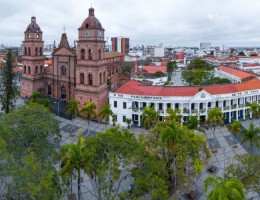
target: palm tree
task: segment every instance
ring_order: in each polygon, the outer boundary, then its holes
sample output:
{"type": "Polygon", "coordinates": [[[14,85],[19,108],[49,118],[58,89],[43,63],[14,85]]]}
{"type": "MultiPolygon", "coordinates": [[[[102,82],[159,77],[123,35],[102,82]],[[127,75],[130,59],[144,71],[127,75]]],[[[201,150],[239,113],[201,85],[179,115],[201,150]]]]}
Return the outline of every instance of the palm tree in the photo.
{"type": "Polygon", "coordinates": [[[176,177],[177,179],[176,170],[176,150],[175,152],[176,145],[180,143],[181,139],[181,137],[183,134],[184,129],[180,129],[180,127],[181,125],[176,123],[175,121],[171,121],[169,122],[165,122],[165,126],[161,129],[161,138],[160,138],[162,142],[165,146],[167,150],[167,154],[166,152],[168,158],[166,162],[166,165],[171,185],[172,184],[174,180],[174,187],[176,190],[177,184],[177,182],[176,177]],[[171,167],[173,164],[173,173],[172,175],[171,167]]]}
{"type": "Polygon", "coordinates": [[[81,179],[81,169],[83,169],[86,164],[86,160],[84,158],[86,157],[84,153],[84,147],[85,141],[84,137],[80,134],[78,136],[78,141],[75,145],[75,143],[66,144],[63,146],[62,147],[60,151],[61,159],[61,174],[65,175],[67,174],[71,175],[71,194],[72,192],[72,175],[74,168],[77,172],[77,177],[78,195],[78,199],[80,199],[80,194],[81,182],[80,177],[81,179]]]}
{"type": "Polygon", "coordinates": [[[102,121],[103,121],[104,118],[107,125],[109,121],[109,118],[113,116],[113,113],[111,109],[109,104],[105,105],[104,105],[100,111],[98,115],[99,116],[99,120],[102,121]]]}
{"type": "MultiPolygon", "coordinates": [[[[241,132],[241,127],[242,125],[240,121],[234,120],[233,120],[232,124],[227,125],[228,130],[232,133],[235,134],[233,133],[237,134],[240,134],[241,132]]],[[[235,143],[235,138],[233,135],[234,141],[235,143]]]]}
{"type": "Polygon", "coordinates": [[[65,111],[66,115],[72,115],[72,130],[73,128],[73,115],[78,114],[79,114],[78,105],[80,102],[76,100],[69,100],[67,105],[66,106],[65,111]]]}
{"type": "Polygon", "coordinates": [[[89,124],[91,119],[92,119],[96,118],[97,114],[95,108],[96,110],[96,106],[95,104],[90,102],[86,102],[85,105],[85,107],[81,109],[81,111],[80,112],[84,119],[85,118],[86,118],[88,122],[88,126],[89,124]]]}
{"type": "Polygon", "coordinates": [[[170,121],[175,120],[175,121],[180,123],[182,118],[182,117],[179,113],[179,109],[175,109],[169,108],[168,107],[167,112],[169,115],[169,116],[164,117],[165,121],[170,121]]]}
{"type": "Polygon", "coordinates": [[[208,112],[208,117],[206,123],[209,125],[207,126],[213,127],[214,140],[215,140],[213,147],[215,145],[216,139],[215,134],[215,130],[216,126],[221,125],[219,126],[223,126],[224,124],[223,118],[223,114],[220,108],[215,107],[215,108],[209,111],[208,112]]]}
{"type": "Polygon", "coordinates": [[[210,176],[206,178],[204,182],[204,190],[206,193],[208,189],[211,185],[213,188],[209,193],[207,196],[207,199],[210,200],[214,200],[218,199],[223,200],[229,199],[227,200],[244,200],[245,198],[244,188],[242,183],[240,180],[233,178],[228,179],[226,180],[221,177],[211,176],[210,176]]]}
{"type": "Polygon", "coordinates": [[[144,107],[144,110],[142,114],[142,123],[145,128],[149,128],[149,127],[154,125],[158,119],[159,115],[159,113],[155,111],[153,106],[151,107],[144,107]]]}
{"type": "Polygon", "coordinates": [[[251,114],[252,114],[252,122],[254,117],[258,117],[259,113],[259,106],[257,102],[253,102],[248,104],[249,108],[248,111],[248,115],[251,114]]]}
{"type": "Polygon", "coordinates": [[[253,147],[252,149],[254,143],[259,149],[260,147],[260,128],[256,128],[254,124],[251,121],[249,129],[242,131],[242,139],[241,144],[245,143],[247,140],[248,144],[248,149],[251,149],[251,154],[253,149],[253,147]]]}

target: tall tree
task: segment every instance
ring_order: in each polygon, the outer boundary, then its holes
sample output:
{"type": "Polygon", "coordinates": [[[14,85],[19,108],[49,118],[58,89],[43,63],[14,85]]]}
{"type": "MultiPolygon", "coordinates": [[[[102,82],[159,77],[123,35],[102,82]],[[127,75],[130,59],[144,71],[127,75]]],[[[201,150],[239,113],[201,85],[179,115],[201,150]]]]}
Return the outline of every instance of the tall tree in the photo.
{"type": "Polygon", "coordinates": [[[41,104],[42,101],[40,92],[36,91],[33,91],[33,92],[30,98],[30,102],[35,103],[41,104]]]}
{"type": "Polygon", "coordinates": [[[260,108],[258,103],[256,102],[251,102],[253,103],[249,103],[248,106],[249,106],[248,113],[252,118],[252,122],[253,122],[253,118],[256,117],[260,116],[259,115],[259,113],[260,109],[259,111],[260,108]]]}
{"type": "Polygon", "coordinates": [[[148,134],[142,134],[141,137],[145,147],[150,153],[157,157],[158,161],[164,162],[164,167],[163,169],[167,171],[167,175],[166,179],[168,183],[170,192],[173,190],[186,183],[187,184],[192,180],[193,176],[201,172],[203,168],[203,164],[210,156],[210,150],[204,137],[198,134],[193,131],[189,130],[184,126],[174,121],[167,122],[159,122],[150,130],[148,134]]]}
{"type": "Polygon", "coordinates": [[[95,197],[100,200],[105,198],[109,200],[116,199],[138,199],[148,192],[151,196],[151,199],[166,199],[167,197],[166,173],[162,166],[165,164],[158,160],[156,156],[150,154],[150,152],[146,150],[144,145],[136,140],[136,138],[127,130],[121,131],[119,126],[108,128],[104,133],[98,133],[96,136],[87,138],[85,148],[88,162],[86,167],[84,168],[86,172],[92,180],[96,187],[96,192],[95,197]],[[130,197],[127,191],[120,192],[122,185],[127,182],[137,186],[133,190],[130,197]]]}
{"type": "Polygon", "coordinates": [[[94,109],[96,109],[96,105],[95,104],[90,102],[86,102],[85,105],[84,109],[83,107],[80,112],[84,119],[85,117],[88,121],[88,125],[89,125],[89,121],[92,119],[95,119],[97,116],[96,110],[94,109]]]}
{"type": "Polygon", "coordinates": [[[66,104],[65,111],[66,115],[72,115],[72,130],[73,128],[73,118],[75,114],[79,114],[78,105],[80,102],[76,100],[69,100],[67,106],[66,104]]]}
{"type": "Polygon", "coordinates": [[[242,131],[242,139],[241,144],[246,143],[244,142],[248,142],[248,149],[251,149],[251,154],[253,150],[253,144],[257,145],[255,146],[259,148],[260,148],[260,128],[255,127],[255,126],[251,121],[249,129],[246,129],[242,131]]]}
{"type": "Polygon", "coordinates": [[[177,67],[176,61],[171,61],[167,63],[167,69],[168,77],[168,81],[172,80],[171,79],[172,74],[173,72],[177,67]]]}
{"type": "Polygon", "coordinates": [[[17,89],[14,81],[15,75],[13,71],[13,60],[11,52],[11,50],[9,49],[6,55],[6,63],[3,68],[3,78],[2,76],[3,82],[2,81],[3,89],[3,95],[1,98],[2,106],[1,110],[5,112],[5,113],[9,113],[10,111],[14,109],[15,105],[15,101],[17,94],[17,89]]]}
{"type": "Polygon", "coordinates": [[[144,110],[142,114],[142,121],[141,121],[143,126],[146,128],[148,128],[152,126],[158,121],[159,113],[154,110],[154,107],[153,107],[148,106],[144,107],[144,110]]]}
{"type": "MultiPolygon", "coordinates": [[[[233,120],[232,124],[230,124],[227,126],[229,131],[234,134],[240,134],[241,133],[241,129],[242,125],[240,121],[234,120],[233,120]]],[[[234,138],[234,143],[235,141],[235,136],[234,138]]]]}
{"type": "Polygon", "coordinates": [[[167,112],[169,115],[170,116],[165,116],[164,119],[166,121],[170,121],[174,120],[179,123],[181,123],[182,115],[181,117],[179,109],[175,109],[169,108],[168,107],[167,112]]]}
{"type": "Polygon", "coordinates": [[[54,148],[58,145],[61,138],[58,122],[54,119],[52,114],[45,108],[41,105],[32,103],[29,103],[12,112],[1,117],[0,122],[0,135],[8,144],[7,148],[8,152],[12,153],[15,158],[18,159],[26,155],[31,151],[35,153],[37,157],[43,161],[50,163],[56,162],[58,158],[57,150],[54,148]]]}
{"type": "Polygon", "coordinates": [[[106,124],[108,124],[110,116],[111,117],[113,117],[113,111],[111,109],[109,104],[105,105],[104,105],[100,111],[98,115],[99,117],[100,122],[104,121],[102,120],[105,119],[106,124]]]}
{"type": "Polygon", "coordinates": [[[214,109],[208,111],[208,119],[206,120],[206,124],[207,124],[211,127],[213,128],[214,141],[214,145],[215,145],[216,139],[215,132],[216,126],[223,126],[224,124],[223,118],[223,114],[220,108],[215,107],[214,109]]]}
{"type": "Polygon", "coordinates": [[[244,188],[242,183],[238,179],[232,178],[226,180],[220,177],[210,176],[206,178],[204,182],[204,188],[205,192],[207,192],[209,187],[213,187],[207,197],[208,200],[224,199],[233,200],[244,200],[245,198],[244,188]]]}
{"type": "Polygon", "coordinates": [[[61,186],[58,178],[56,169],[53,167],[59,160],[57,149],[61,138],[58,123],[49,111],[39,104],[29,103],[12,112],[2,116],[0,119],[0,153],[1,159],[7,160],[4,168],[0,169],[6,176],[12,177],[12,182],[7,182],[8,189],[6,192],[6,199],[23,199],[22,196],[27,196],[27,199],[56,199],[60,196],[61,190],[61,186]],[[6,148],[7,155],[5,156],[2,152],[2,148],[6,148]],[[1,139],[6,142],[2,144],[1,139]]]}
{"type": "MultiPolygon", "coordinates": [[[[81,180],[80,182],[81,174],[81,169],[83,169],[87,163],[86,157],[84,154],[84,148],[83,150],[84,144],[84,140],[85,140],[81,134],[79,134],[78,137],[78,141],[75,145],[75,143],[66,144],[63,146],[62,147],[60,151],[61,157],[61,172],[63,175],[66,174],[70,175],[72,177],[73,170],[75,169],[77,172],[77,179],[78,195],[78,199],[81,199],[81,180]]],[[[71,194],[72,192],[72,186],[71,188],[71,194]]],[[[71,183],[72,185],[72,181],[71,179],[71,183]]]]}

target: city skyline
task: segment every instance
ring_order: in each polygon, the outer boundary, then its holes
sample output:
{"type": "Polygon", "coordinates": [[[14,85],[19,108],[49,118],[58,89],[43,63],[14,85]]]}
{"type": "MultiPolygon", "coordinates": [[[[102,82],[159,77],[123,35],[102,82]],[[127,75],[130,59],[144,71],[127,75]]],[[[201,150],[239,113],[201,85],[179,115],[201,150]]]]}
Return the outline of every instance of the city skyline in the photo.
{"type": "Polygon", "coordinates": [[[223,0],[213,0],[209,2],[204,0],[193,1],[185,0],[181,1],[173,0],[156,1],[154,0],[141,0],[134,3],[129,0],[122,1],[116,0],[104,1],[104,0],[88,2],[81,0],[77,1],[67,0],[56,0],[55,2],[47,0],[43,1],[36,0],[32,2],[28,0],[20,2],[13,0],[3,0],[0,24],[1,33],[0,36],[0,43],[11,46],[20,46],[24,38],[24,32],[30,21],[32,15],[36,16],[37,21],[43,32],[43,37],[46,44],[52,44],[54,40],[59,42],[64,26],[71,46],[73,41],[78,39],[78,29],[84,20],[88,15],[88,9],[92,6],[95,10],[95,16],[98,18],[105,30],[105,38],[109,38],[107,43],[111,44],[111,37],[123,36],[130,38],[130,45],[158,45],[162,43],[167,46],[199,46],[199,42],[209,42],[213,45],[238,46],[260,46],[260,21],[257,20],[260,3],[256,0],[251,0],[247,3],[241,0],[231,0],[227,2],[223,0]]]}

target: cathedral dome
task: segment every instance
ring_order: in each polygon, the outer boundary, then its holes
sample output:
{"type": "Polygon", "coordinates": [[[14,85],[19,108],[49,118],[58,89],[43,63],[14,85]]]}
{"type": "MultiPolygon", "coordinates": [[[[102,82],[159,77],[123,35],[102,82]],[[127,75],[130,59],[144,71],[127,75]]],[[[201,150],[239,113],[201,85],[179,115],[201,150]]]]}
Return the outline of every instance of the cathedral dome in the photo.
{"type": "Polygon", "coordinates": [[[97,18],[96,18],[94,14],[94,10],[95,9],[91,8],[89,10],[89,15],[84,21],[79,29],[91,29],[104,30],[101,24],[97,18]]]}
{"type": "Polygon", "coordinates": [[[41,32],[41,30],[39,26],[36,22],[36,17],[32,16],[34,17],[31,17],[31,22],[28,26],[25,32],[41,32]]]}

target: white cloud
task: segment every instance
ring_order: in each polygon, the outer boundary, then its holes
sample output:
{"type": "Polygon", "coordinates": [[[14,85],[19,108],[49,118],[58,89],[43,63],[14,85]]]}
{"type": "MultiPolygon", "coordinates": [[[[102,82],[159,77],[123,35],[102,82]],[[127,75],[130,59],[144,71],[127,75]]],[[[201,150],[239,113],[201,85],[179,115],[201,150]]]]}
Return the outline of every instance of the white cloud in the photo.
{"type": "MultiPolygon", "coordinates": [[[[200,42],[210,42],[218,44],[231,45],[253,45],[260,46],[260,21],[258,20],[260,5],[259,0],[250,0],[246,1],[242,0],[212,0],[208,1],[204,0],[160,0],[140,0],[136,1],[130,0],[94,0],[93,5],[95,10],[95,14],[102,24],[106,31],[106,37],[118,36],[122,35],[130,38],[131,45],[140,44],[157,44],[162,43],[173,46],[186,45],[198,46],[200,42]]],[[[83,21],[88,15],[88,11],[90,4],[83,0],[36,0],[32,1],[28,0],[19,1],[15,0],[1,0],[0,27],[0,43],[11,45],[20,45],[23,39],[23,33],[27,26],[30,22],[30,18],[33,14],[37,17],[37,21],[44,33],[45,44],[50,44],[55,40],[59,42],[64,24],[71,44],[77,39],[78,29],[83,21]]]]}

